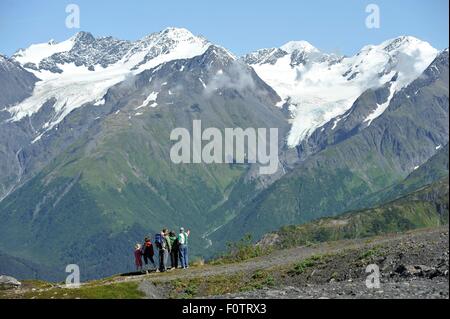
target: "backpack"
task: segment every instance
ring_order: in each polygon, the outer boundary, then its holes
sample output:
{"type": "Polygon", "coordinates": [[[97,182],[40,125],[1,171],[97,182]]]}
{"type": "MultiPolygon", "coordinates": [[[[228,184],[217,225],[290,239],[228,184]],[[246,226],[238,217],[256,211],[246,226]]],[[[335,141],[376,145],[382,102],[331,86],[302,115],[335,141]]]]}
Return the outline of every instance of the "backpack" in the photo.
{"type": "Polygon", "coordinates": [[[150,242],[145,242],[143,246],[143,254],[147,256],[152,256],[154,255],[154,251],[152,243],[149,241],[150,242]]]}
{"type": "Polygon", "coordinates": [[[173,248],[174,246],[177,250],[180,245],[178,237],[176,237],[172,245],[173,248]]]}
{"type": "Polygon", "coordinates": [[[164,240],[163,236],[159,233],[155,235],[155,240],[154,242],[156,246],[158,249],[162,249],[163,245],[163,240],[164,240]]]}

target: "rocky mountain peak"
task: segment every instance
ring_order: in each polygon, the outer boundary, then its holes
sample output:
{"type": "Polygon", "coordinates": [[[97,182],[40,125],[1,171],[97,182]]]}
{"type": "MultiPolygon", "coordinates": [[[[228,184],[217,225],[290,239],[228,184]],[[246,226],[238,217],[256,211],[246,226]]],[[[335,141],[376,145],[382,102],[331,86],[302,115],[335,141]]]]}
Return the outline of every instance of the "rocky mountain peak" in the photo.
{"type": "Polygon", "coordinates": [[[245,63],[252,65],[257,64],[275,64],[278,60],[279,59],[289,54],[285,51],[279,48],[268,48],[266,49],[261,49],[243,56],[242,59],[245,63]]]}
{"type": "Polygon", "coordinates": [[[83,31],[79,31],[74,37],[72,37],[75,43],[91,43],[95,41],[96,40],[94,36],[91,33],[83,31]]]}
{"type": "Polygon", "coordinates": [[[320,51],[307,41],[291,41],[280,47],[280,48],[288,53],[292,53],[296,51],[311,53],[315,52],[316,53],[320,52],[320,51]]]}

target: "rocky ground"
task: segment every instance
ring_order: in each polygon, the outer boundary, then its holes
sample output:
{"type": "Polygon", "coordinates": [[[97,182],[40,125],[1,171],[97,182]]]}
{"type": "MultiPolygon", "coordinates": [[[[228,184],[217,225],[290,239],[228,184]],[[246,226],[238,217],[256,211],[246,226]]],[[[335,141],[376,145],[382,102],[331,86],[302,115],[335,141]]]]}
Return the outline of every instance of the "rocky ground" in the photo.
{"type": "Polygon", "coordinates": [[[249,298],[261,299],[270,298],[283,298],[287,299],[308,298],[408,298],[449,298],[449,238],[448,227],[433,230],[413,232],[401,236],[388,238],[381,240],[374,240],[366,245],[337,252],[326,255],[314,265],[303,267],[303,271],[294,272],[278,281],[281,285],[247,292],[223,295],[215,298],[228,298],[232,299],[249,298]],[[380,272],[380,288],[367,288],[366,283],[367,276],[366,267],[371,264],[378,265],[380,272]]]}
{"type": "Polygon", "coordinates": [[[404,280],[396,282],[386,282],[382,283],[380,289],[367,289],[366,285],[362,282],[335,282],[318,285],[309,285],[302,287],[296,287],[290,286],[273,289],[268,288],[245,293],[224,295],[219,298],[224,299],[350,299],[378,299],[382,298],[387,299],[428,299],[449,298],[449,284],[447,279],[443,278],[430,280],[426,279],[417,278],[409,280],[404,280]]]}

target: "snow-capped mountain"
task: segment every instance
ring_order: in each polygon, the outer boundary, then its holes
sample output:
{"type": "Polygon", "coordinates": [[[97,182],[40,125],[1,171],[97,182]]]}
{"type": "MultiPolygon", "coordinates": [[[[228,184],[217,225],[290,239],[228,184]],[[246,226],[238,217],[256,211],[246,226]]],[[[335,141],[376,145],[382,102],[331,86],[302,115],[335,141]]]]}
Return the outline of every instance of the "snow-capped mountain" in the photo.
{"type": "MultiPolygon", "coordinates": [[[[386,100],[372,107],[373,111],[363,121],[368,126],[385,111],[394,94],[419,76],[438,54],[437,50],[427,43],[412,37],[405,36],[383,42],[379,45],[368,45],[355,55],[350,57],[324,53],[306,41],[291,41],[279,48],[263,49],[244,56],[241,60],[253,67],[257,74],[278,93],[282,100],[277,106],[287,109],[291,117],[292,128],[287,138],[287,146],[294,147],[309,137],[316,130],[331,121],[338,122],[362,93],[369,89],[382,87],[388,84],[390,92],[386,100]]],[[[71,111],[88,103],[102,105],[108,89],[132,76],[172,60],[191,58],[202,54],[212,45],[207,40],[181,28],[168,28],[160,32],[153,33],[136,42],[116,39],[109,37],[96,38],[89,33],[81,32],[61,43],[50,42],[33,45],[14,54],[12,59],[41,80],[36,83],[32,96],[16,104],[6,107],[14,122],[37,113],[47,101],[52,101],[53,115],[38,132],[43,133],[51,129],[65,118],[71,111]]]]}
{"type": "Polygon", "coordinates": [[[439,52],[429,44],[413,37],[404,36],[383,42],[379,45],[368,45],[355,55],[351,57],[344,57],[332,54],[324,54],[306,41],[290,42],[280,48],[264,49],[244,56],[243,60],[252,66],[260,77],[275,89],[283,100],[278,106],[283,106],[289,109],[292,117],[292,128],[287,140],[289,146],[293,147],[309,137],[314,131],[330,121],[337,118],[351,108],[354,101],[367,89],[380,87],[394,80],[390,86],[391,91],[387,100],[379,105],[364,121],[368,125],[384,112],[395,92],[404,87],[418,77],[430,64],[439,52]]]}
{"type": "Polygon", "coordinates": [[[33,45],[26,49],[19,51],[11,57],[41,80],[37,83],[32,96],[19,103],[7,109],[13,116],[12,120],[17,121],[25,117],[37,113],[46,102],[53,99],[54,117],[44,125],[44,130],[49,130],[59,123],[73,110],[87,103],[91,102],[101,106],[104,102],[103,98],[109,88],[131,76],[171,60],[191,58],[203,54],[211,44],[204,38],[195,36],[186,29],[169,28],[160,32],[151,34],[135,42],[114,39],[110,37],[94,38],[90,33],[80,32],[73,37],[61,43],[50,42],[43,44],[33,45]]]}

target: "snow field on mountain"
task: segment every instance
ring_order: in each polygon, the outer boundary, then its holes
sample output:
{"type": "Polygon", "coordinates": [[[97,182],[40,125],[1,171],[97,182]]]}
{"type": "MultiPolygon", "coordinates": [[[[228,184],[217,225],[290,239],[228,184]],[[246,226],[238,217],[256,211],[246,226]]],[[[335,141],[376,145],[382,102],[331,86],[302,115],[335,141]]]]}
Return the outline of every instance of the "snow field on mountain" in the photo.
{"type": "MultiPolygon", "coordinates": [[[[379,45],[367,45],[354,56],[346,57],[323,53],[306,41],[291,41],[277,49],[263,49],[251,54],[251,65],[259,76],[278,93],[282,100],[276,107],[286,105],[290,112],[292,126],[287,138],[287,146],[294,147],[310,136],[315,130],[320,128],[330,121],[334,121],[334,128],[360,95],[366,90],[378,88],[390,82],[390,94],[387,100],[380,104],[371,106],[375,110],[362,122],[369,125],[387,109],[391,100],[396,93],[418,77],[437,55],[438,51],[425,42],[412,37],[399,37],[384,42],[379,45]]],[[[104,67],[99,64],[87,66],[80,63],[56,63],[62,73],[52,72],[41,68],[28,70],[36,75],[41,81],[37,82],[32,96],[18,104],[7,108],[12,115],[12,121],[17,121],[37,113],[46,102],[54,100],[54,114],[52,119],[42,127],[45,131],[53,128],[75,109],[89,103],[100,106],[105,103],[104,97],[109,88],[145,70],[151,69],[169,61],[192,58],[203,54],[212,44],[201,37],[195,36],[186,29],[169,28],[132,43],[113,60],[118,61],[104,67]]],[[[15,54],[13,58],[24,66],[32,62],[38,67],[42,59],[51,60],[55,53],[70,52],[85,38],[75,36],[59,44],[53,42],[33,45],[15,54]]],[[[73,56],[86,55],[96,61],[94,53],[98,53],[98,48],[89,53],[90,43],[82,43],[80,52],[76,52],[73,56]]],[[[137,109],[146,106],[157,107],[156,98],[150,94],[137,109]]],[[[205,89],[212,87],[214,83],[205,83],[202,78],[197,78],[205,89]]],[[[113,47],[117,42],[107,42],[113,47]]]]}
{"type": "Polygon", "coordinates": [[[307,138],[317,129],[350,109],[355,100],[367,89],[380,87],[389,82],[397,75],[396,83],[392,85],[393,91],[387,101],[377,107],[376,111],[365,120],[369,124],[386,110],[393,95],[418,77],[439,53],[427,43],[412,37],[401,37],[396,39],[388,40],[377,46],[373,45],[367,46],[354,56],[343,58],[338,62],[330,61],[325,54],[320,55],[318,50],[303,41],[298,44],[291,42],[280,48],[289,54],[279,58],[274,64],[264,62],[251,65],[259,76],[276,90],[286,104],[288,103],[292,118],[292,127],[287,140],[289,146],[294,147],[307,138]],[[292,56],[299,53],[303,54],[309,59],[304,63],[297,65],[292,65],[292,56]]]}
{"type": "MultiPolygon", "coordinates": [[[[184,29],[167,29],[158,37],[154,35],[151,41],[141,40],[118,62],[105,68],[99,65],[95,65],[95,71],[91,71],[85,66],[77,66],[73,63],[67,64],[57,64],[63,73],[55,73],[45,70],[28,70],[42,80],[37,82],[32,96],[7,110],[13,114],[12,121],[18,121],[25,117],[37,113],[45,102],[55,99],[54,107],[55,113],[53,119],[45,124],[43,128],[49,130],[59,123],[71,112],[75,109],[92,102],[96,105],[104,104],[103,98],[109,88],[123,81],[128,77],[138,74],[145,70],[150,69],[169,61],[180,59],[188,59],[204,53],[210,44],[202,38],[193,36],[190,32],[184,29]],[[159,53],[154,58],[143,61],[151,50],[159,53]],[[164,52],[164,48],[170,40],[170,50],[164,52]]],[[[57,51],[53,50],[53,46],[39,45],[34,45],[20,54],[24,55],[20,60],[25,63],[33,61],[38,63],[43,58],[50,56],[56,52],[61,52],[62,48],[69,48],[65,40],[64,45],[58,47],[57,51]]]]}

